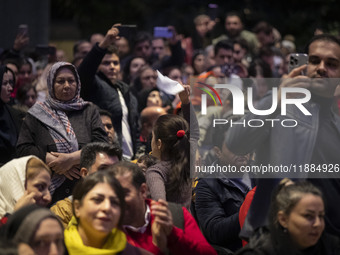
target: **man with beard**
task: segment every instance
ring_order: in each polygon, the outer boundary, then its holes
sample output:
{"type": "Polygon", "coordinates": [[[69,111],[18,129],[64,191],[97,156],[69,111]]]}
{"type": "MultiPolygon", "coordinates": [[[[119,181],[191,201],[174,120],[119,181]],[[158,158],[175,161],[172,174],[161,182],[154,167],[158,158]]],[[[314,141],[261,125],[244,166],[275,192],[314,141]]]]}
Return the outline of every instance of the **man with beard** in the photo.
{"type": "Polygon", "coordinates": [[[169,203],[161,199],[158,201],[154,201],[147,198],[148,189],[145,177],[141,169],[135,164],[127,162],[121,162],[112,166],[108,169],[116,178],[124,189],[126,194],[125,198],[126,206],[124,217],[123,226],[125,232],[129,243],[149,251],[154,254],[174,254],[178,255],[185,254],[199,254],[203,255],[208,254],[212,255],[216,254],[215,250],[211,247],[202,234],[193,217],[183,206],[172,203],[169,203]]]}
{"type": "Polygon", "coordinates": [[[213,40],[214,45],[218,42],[222,40],[230,39],[231,40],[240,39],[244,39],[248,44],[249,52],[253,55],[257,52],[259,45],[259,43],[257,39],[255,34],[251,32],[244,29],[242,20],[240,14],[236,12],[230,12],[226,14],[225,23],[226,34],[224,34],[213,40]]]}
{"type": "MultiPolygon", "coordinates": [[[[337,87],[340,83],[340,40],[332,35],[323,34],[312,38],[306,48],[309,56],[308,64],[294,69],[288,74],[288,78],[281,83],[279,93],[284,87],[295,88],[304,88],[310,91],[311,99],[303,105],[310,115],[304,113],[293,104],[287,106],[287,115],[280,114],[277,110],[272,115],[260,116],[249,113],[240,120],[247,121],[254,118],[260,119],[264,118],[282,120],[287,118],[296,120],[298,124],[294,127],[289,127],[265,125],[260,128],[253,128],[236,126],[229,129],[226,141],[226,146],[235,153],[243,155],[255,150],[256,154],[256,165],[287,166],[303,167],[294,173],[280,173],[271,177],[276,179],[259,178],[257,189],[241,234],[244,238],[248,238],[259,228],[266,225],[271,193],[282,177],[287,177],[304,179],[308,178],[310,182],[319,187],[323,193],[325,200],[325,232],[340,236],[340,220],[339,216],[340,184],[338,170],[340,162],[340,118],[333,110],[334,94],[337,87]],[[316,170],[321,166],[328,166],[324,171],[316,170]],[[306,71],[306,75],[301,75],[302,71],[306,71]]],[[[257,109],[268,109],[272,102],[272,96],[268,94],[258,104],[257,109]]]]}

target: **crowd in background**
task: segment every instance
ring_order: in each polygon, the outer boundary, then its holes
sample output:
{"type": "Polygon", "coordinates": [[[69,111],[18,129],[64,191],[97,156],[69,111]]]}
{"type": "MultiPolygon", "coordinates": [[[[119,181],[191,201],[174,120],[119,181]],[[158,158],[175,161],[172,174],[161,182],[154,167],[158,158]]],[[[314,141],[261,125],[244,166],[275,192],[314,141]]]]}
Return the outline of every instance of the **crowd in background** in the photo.
{"type": "MultiPolygon", "coordinates": [[[[27,254],[82,254],[184,254],[339,254],[339,232],[325,230],[325,198],[319,188],[308,182],[279,181],[271,193],[270,208],[266,226],[257,230],[255,235],[244,240],[239,237],[258,183],[249,174],[238,178],[221,178],[193,179],[190,175],[190,168],[196,160],[203,160],[207,165],[222,164],[239,167],[256,162],[256,150],[238,155],[226,146],[228,128],[219,126],[213,129],[211,123],[212,118],[236,120],[240,117],[232,115],[233,99],[230,93],[219,91],[221,107],[209,107],[206,115],[201,114],[201,84],[210,85],[231,83],[246,92],[249,87],[253,89],[253,102],[261,106],[262,99],[272,92],[273,83],[263,82],[263,78],[274,78],[278,80],[288,75],[288,67],[291,53],[297,53],[293,35],[284,35],[264,20],[246,31],[240,13],[230,12],[225,15],[225,33],[214,37],[216,21],[204,14],[198,15],[193,21],[195,28],[191,37],[178,35],[174,26],[168,26],[162,36],[116,24],[105,35],[94,32],[90,38],[74,42],[73,59],[67,59],[64,51],[51,45],[29,55],[22,54],[29,41],[29,35],[24,32],[18,33],[12,48],[1,52],[0,82],[2,82],[0,108],[0,254],[27,254]],[[161,85],[160,74],[178,82],[182,87],[181,92],[172,93],[161,85]]],[[[330,106],[335,113],[340,114],[336,103],[330,106]]],[[[324,32],[317,29],[312,37],[324,32]]],[[[339,186],[335,186],[334,192],[340,194],[339,186]]]]}

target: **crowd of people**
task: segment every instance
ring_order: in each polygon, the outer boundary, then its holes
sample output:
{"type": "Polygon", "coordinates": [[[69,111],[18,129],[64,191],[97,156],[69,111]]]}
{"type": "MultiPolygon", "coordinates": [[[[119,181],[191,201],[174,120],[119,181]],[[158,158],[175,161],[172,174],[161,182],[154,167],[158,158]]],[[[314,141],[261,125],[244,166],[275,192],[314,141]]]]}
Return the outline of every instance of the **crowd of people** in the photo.
{"type": "MultiPolygon", "coordinates": [[[[297,52],[293,35],[282,36],[278,30],[265,21],[255,24],[251,31],[245,29],[240,13],[230,12],[225,15],[225,33],[215,35],[216,21],[204,14],[198,15],[193,21],[195,28],[191,37],[178,35],[174,26],[168,26],[165,38],[117,24],[112,26],[105,35],[96,32],[88,39],[75,42],[73,49],[73,59],[68,62],[63,50],[50,45],[44,56],[24,54],[29,41],[28,33],[19,33],[11,49],[4,50],[0,56],[1,99],[0,104],[0,254],[275,254],[340,254],[340,208],[337,203],[340,199],[340,146],[340,89],[340,38],[317,30],[306,45],[308,64],[302,63],[288,73],[290,54],[297,52]],[[308,167],[325,166],[332,171],[314,175],[315,171],[301,171],[287,179],[283,174],[260,178],[248,173],[236,176],[218,175],[208,178],[192,175],[195,164],[214,166],[232,166],[238,171],[245,166],[261,165],[308,167]],[[281,92],[287,88],[302,88],[309,91],[310,99],[300,104],[285,104],[286,114],[276,110],[267,115],[255,114],[253,109],[266,110],[271,108],[273,99],[282,103],[281,92]],[[201,95],[207,86],[214,92],[214,84],[231,84],[249,97],[242,116],[233,114],[236,99],[229,90],[217,89],[220,106],[211,100],[203,100],[201,95]],[[267,123],[258,127],[239,125],[215,125],[216,118],[228,122],[248,123],[254,119],[267,123]],[[297,125],[289,128],[264,121],[268,118],[283,122],[286,115],[297,121],[297,125]],[[205,101],[207,105],[205,114],[200,110],[205,101]]],[[[301,95],[294,93],[290,97],[301,101],[301,95]]]]}

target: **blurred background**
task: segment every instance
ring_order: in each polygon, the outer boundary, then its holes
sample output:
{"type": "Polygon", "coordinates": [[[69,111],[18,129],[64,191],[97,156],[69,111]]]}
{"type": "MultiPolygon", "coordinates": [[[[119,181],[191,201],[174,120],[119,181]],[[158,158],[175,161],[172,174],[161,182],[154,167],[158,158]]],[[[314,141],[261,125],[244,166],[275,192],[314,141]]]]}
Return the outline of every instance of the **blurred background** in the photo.
{"type": "Polygon", "coordinates": [[[41,44],[45,45],[51,43],[65,51],[71,60],[73,42],[82,39],[88,39],[92,33],[105,33],[114,23],[131,24],[136,24],[139,30],[146,30],[152,32],[153,26],[161,26],[174,25],[179,33],[185,37],[190,36],[194,28],[193,19],[199,14],[212,14],[208,6],[210,3],[217,4],[216,19],[220,21],[214,29],[216,36],[224,32],[224,15],[230,11],[237,11],[243,14],[246,29],[251,30],[261,20],[267,21],[281,33],[282,37],[288,34],[293,35],[298,49],[302,47],[312,36],[316,28],[319,27],[328,32],[337,35],[340,27],[340,1],[334,0],[289,0],[281,1],[247,0],[210,1],[202,0],[174,0],[170,1],[158,0],[127,0],[121,1],[109,0],[0,0],[0,30],[2,34],[0,38],[0,48],[6,49],[12,46],[20,24],[27,24],[29,28],[30,43],[31,47],[41,44]]]}

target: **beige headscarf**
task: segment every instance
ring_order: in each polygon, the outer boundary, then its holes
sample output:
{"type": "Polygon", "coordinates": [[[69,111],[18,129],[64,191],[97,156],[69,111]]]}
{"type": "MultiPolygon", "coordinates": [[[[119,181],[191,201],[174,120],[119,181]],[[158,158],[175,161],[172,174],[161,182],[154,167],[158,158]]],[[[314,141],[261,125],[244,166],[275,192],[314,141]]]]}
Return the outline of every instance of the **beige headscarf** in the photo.
{"type": "Polygon", "coordinates": [[[0,168],[0,219],[7,213],[13,213],[14,207],[18,200],[20,198],[24,195],[25,189],[25,185],[27,165],[28,161],[32,158],[38,158],[34,156],[28,156],[19,158],[10,161],[6,164],[0,168]]]}

